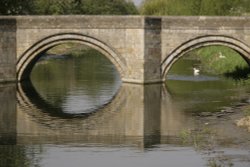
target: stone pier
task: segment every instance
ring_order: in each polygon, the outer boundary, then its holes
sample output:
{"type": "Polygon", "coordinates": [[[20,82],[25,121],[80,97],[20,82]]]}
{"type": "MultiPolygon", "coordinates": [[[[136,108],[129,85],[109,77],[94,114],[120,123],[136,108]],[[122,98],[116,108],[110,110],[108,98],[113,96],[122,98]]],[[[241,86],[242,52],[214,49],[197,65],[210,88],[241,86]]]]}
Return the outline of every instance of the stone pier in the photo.
{"type": "Polygon", "coordinates": [[[40,57],[42,53],[57,45],[68,42],[81,43],[99,51],[113,63],[120,74],[122,81],[125,82],[144,84],[156,83],[165,81],[168,71],[177,60],[191,50],[201,47],[211,45],[223,45],[231,48],[238,52],[245,60],[249,62],[250,56],[250,17],[157,17],[135,16],[99,16],[71,15],[69,16],[0,16],[0,82],[17,81],[21,81],[29,78],[32,69],[40,57]]]}

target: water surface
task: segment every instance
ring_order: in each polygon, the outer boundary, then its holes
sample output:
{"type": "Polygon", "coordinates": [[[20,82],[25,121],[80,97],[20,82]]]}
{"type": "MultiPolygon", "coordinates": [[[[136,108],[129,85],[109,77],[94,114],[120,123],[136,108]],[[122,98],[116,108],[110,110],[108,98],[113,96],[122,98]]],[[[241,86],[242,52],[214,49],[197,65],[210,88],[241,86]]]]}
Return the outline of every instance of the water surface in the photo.
{"type": "Polygon", "coordinates": [[[234,121],[242,117],[240,106],[248,105],[250,88],[246,81],[240,82],[216,76],[212,76],[202,73],[198,76],[193,76],[191,65],[193,62],[184,60],[182,68],[169,72],[167,84],[151,85],[122,84],[118,73],[115,68],[104,56],[92,55],[85,55],[77,57],[69,56],[46,58],[38,62],[32,73],[31,83],[0,85],[0,101],[1,105],[0,112],[0,166],[20,166],[57,167],[70,166],[74,167],[83,166],[163,166],[179,167],[183,166],[187,167],[202,166],[227,166],[248,167],[250,163],[250,135],[246,129],[237,127],[234,121]],[[225,110],[234,112],[226,113],[219,115],[225,110]],[[202,113],[211,112],[209,116],[202,113]]]}

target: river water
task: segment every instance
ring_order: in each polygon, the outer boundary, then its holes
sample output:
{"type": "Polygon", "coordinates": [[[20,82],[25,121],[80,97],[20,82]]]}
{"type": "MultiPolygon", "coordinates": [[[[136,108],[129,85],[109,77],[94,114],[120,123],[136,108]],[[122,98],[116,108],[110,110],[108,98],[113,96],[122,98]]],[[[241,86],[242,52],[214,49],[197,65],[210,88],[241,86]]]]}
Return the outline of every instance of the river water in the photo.
{"type": "Polygon", "coordinates": [[[245,115],[241,110],[242,106],[247,106],[250,102],[250,85],[247,80],[237,81],[217,76],[212,76],[202,73],[197,76],[193,75],[192,68],[193,60],[184,59],[179,61],[179,65],[170,72],[166,83],[157,85],[141,85],[121,83],[120,77],[115,68],[104,56],[96,55],[86,55],[78,57],[64,56],[49,56],[45,57],[37,63],[31,74],[31,82],[25,82],[21,84],[8,84],[0,85],[0,166],[7,167],[42,167],[117,166],[124,167],[131,166],[151,166],[192,167],[196,166],[221,167],[233,166],[238,167],[250,167],[250,134],[246,128],[235,126],[235,121],[245,115]]]}

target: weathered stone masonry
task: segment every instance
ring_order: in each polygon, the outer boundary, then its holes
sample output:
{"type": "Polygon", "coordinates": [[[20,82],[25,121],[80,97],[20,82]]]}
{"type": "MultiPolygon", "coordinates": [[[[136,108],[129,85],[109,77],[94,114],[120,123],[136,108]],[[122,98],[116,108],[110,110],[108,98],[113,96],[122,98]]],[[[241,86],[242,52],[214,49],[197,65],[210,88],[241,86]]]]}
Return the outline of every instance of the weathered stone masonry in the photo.
{"type": "Polygon", "coordinates": [[[0,82],[13,81],[17,80],[16,79],[16,20],[14,19],[0,19],[0,82]]]}
{"type": "Polygon", "coordinates": [[[187,52],[193,49],[209,45],[225,45],[237,51],[248,61],[250,58],[250,51],[249,47],[250,41],[250,17],[157,17],[135,16],[14,16],[0,16],[0,81],[20,81],[29,77],[32,68],[43,52],[59,44],[67,42],[75,42],[84,44],[93,48],[104,54],[116,67],[120,74],[123,81],[128,82],[146,84],[160,82],[164,81],[168,71],[175,62],[187,52]]]}

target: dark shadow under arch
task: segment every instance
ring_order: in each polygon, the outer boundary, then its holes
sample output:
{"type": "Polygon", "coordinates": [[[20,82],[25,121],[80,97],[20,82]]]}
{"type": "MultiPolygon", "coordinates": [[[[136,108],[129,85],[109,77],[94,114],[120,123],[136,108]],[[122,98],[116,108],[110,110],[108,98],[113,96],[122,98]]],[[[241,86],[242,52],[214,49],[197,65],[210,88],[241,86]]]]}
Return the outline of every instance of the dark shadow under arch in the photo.
{"type": "Polygon", "coordinates": [[[202,47],[206,46],[217,45],[221,45],[226,46],[234,50],[240,54],[247,62],[249,65],[250,63],[250,48],[248,45],[241,41],[237,39],[231,37],[225,36],[211,35],[207,35],[209,36],[202,36],[188,40],[189,41],[183,43],[179,46],[164,59],[161,64],[162,75],[162,79],[165,80],[166,76],[172,65],[184,55],[192,50],[202,47]]]}
{"type": "Polygon", "coordinates": [[[114,65],[122,78],[123,77],[125,61],[122,57],[117,54],[116,51],[105,43],[95,38],[81,34],[73,33],[60,33],[62,34],[57,34],[50,36],[47,37],[39,41],[34,44],[22,54],[18,60],[16,65],[17,77],[18,81],[21,81],[26,79],[29,78],[31,71],[33,67],[41,56],[43,52],[55,46],[63,43],[70,42],[79,43],[90,47],[98,51],[107,57],[114,65]]]}

